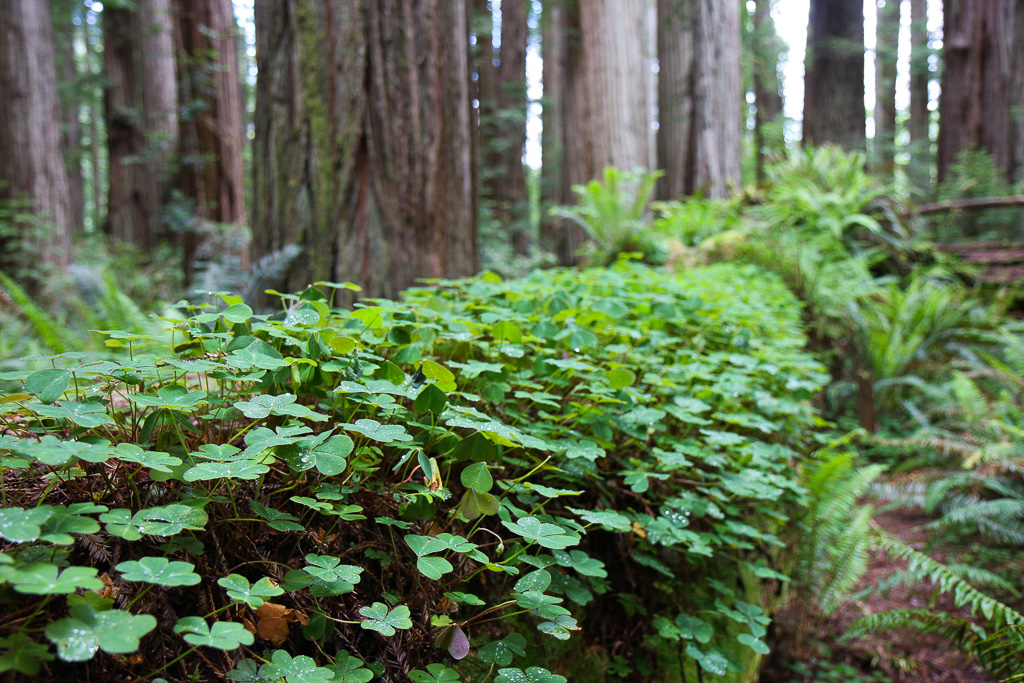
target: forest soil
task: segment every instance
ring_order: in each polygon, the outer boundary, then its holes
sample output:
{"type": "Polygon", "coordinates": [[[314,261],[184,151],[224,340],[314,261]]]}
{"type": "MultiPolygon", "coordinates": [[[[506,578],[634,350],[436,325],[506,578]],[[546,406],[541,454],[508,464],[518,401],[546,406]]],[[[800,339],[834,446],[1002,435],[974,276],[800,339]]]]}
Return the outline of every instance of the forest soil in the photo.
{"type": "MultiPolygon", "coordinates": [[[[795,659],[792,654],[775,657],[761,674],[761,683],[808,683],[822,681],[857,681],[851,674],[855,671],[862,681],[904,683],[942,682],[959,683],[981,683],[993,681],[965,655],[951,648],[942,637],[910,630],[872,633],[860,639],[845,641],[840,638],[856,620],[864,616],[894,609],[928,608],[936,595],[933,584],[897,585],[884,592],[867,590],[884,582],[890,576],[906,567],[906,561],[892,558],[880,550],[871,549],[867,572],[850,593],[857,598],[844,604],[832,615],[803,616],[804,622],[810,621],[809,643],[795,659]],[[793,668],[794,661],[802,661],[804,667],[813,667],[815,674],[800,673],[793,668]]],[[[929,547],[929,534],[924,526],[930,519],[912,511],[895,510],[877,513],[874,522],[892,536],[940,561],[954,561],[958,547],[929,547]]],[[[933,608],[969,617],[969,612],[955,609],[948,597],[940,594],[933,608]]],[[[784,611],[777,616],[778,629],[800,622],[800,616],[784,611]]]]}

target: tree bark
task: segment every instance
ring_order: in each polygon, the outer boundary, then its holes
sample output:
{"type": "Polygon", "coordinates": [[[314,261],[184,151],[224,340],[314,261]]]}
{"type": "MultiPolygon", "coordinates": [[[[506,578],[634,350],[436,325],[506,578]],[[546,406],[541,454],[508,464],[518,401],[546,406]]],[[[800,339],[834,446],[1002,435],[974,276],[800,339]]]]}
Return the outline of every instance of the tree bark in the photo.
{"type": "Polygon", "coordinates": [[[41,262],[63,267],[69,265],[72,221],[67,175],[61,150],[60,107],[57,91],[53,36],[49,4],[35,0],[8,0],[0,26],[0,99],[5,105],[0,120],[0,202],[15,202],[15,210],[29,211],[36,219],[30,222],[15,221],[13,235],[0,235],[0,269],[16,277],[24,278],[33,276],[41,262]]]}
{"type": "Polygon", "coordinates": [[[700,193],[709,198],[728,197],[731,187],[740,184],[741,135],[740,6],[738,2],[720,2],[709,0],[659,0],[658,46],[659,62],[659,93],[658,166],[666,172],[660,187],[661,198],[670,199],[700,193]]]}
{"type": "Polygon", "coordinates": [[[930,184],[932,158],[931,151],[929,97],[929,81],[931,77],[929,62],[929,39],[927,27],[927,0],[910,0],[911,26],[911,43],[908,129],[910,145],[910,161],[908,175],[912,183],[921,189],[930,184]]]}
{"type": "Polygon", "coordinates": [[[497,108],[500,124],[496,141],[498,156],[496,165],[498,182],[491,188],[496,205],[507,224],[516,252],[525,253],[528,242],[528,227],[529,206],[525,171],[522,159],[526,142],[527,89],[526,76],[526,59],[529,34],[528,19],[530,4],[527,0],[501,0],[501,43],[497,73],[497,108]]]}
{"type": "MultiPolygon", "coordinates": [[[[550,81],[545,55],[545,99],[554,100],[551,115],[562,118],[561,124],[551,124],[559,136],[556,142],[549,139],[547,148],[558,153],[557,173],[561,175],[554,189],[562,197],[571,196],[570,187],[600,176],[608,166],[629,170],[651,167],[649,126],[652,105],[648,102],[646,73],[650,66],[644,48],[646,11],[644,0],[590,0],[586,2],[558,4],[556,0],[546,8],[557,21],[545,22],[547,39],[553,42],[544,53],[554,59],[550,81]]],[[[543,226],[545,243],[554,245],[559,261],[569,265],[577,261],[576,253],[584,238],[583,230],[566,222],[549,221],[543,226]]],[[[552,116],[545,114],[545,129],[552,116]]]]}
{"type": "Polygon", "coordinates": [[[107,82],[105,105],[109,174],[107,226],[109,234],[116,240],[133,244],[144,251],[149,251],[166,235],[162,223],[162,210],[169,175],[163,170],[177,143],[175,74],[168,0],[137,0],[134,11],[110,6],[103,11],[104,44],[103,61],[107,82]]]}
{"type": "Polygon", "coordinates": [[[572,200],[571,189],[563,169],[565,155],[567,62],[569,43],[568,21],[570,12],[566,0],[547,0],[542,7],[541,25],[542,81],[543,90],[542,111],[542,140],[541,198],[542,210],[540,235],[543,248],[557,255],[562,263],[570,262],[581,239],[578,226],[570,226],[561,218],[550,215],[549,210],[552,206],[569,204],[572,200]],[[575,245],[569,243],[571,238],[575,245]]]}
{"type": "Polygon", "coordinates": [[[479,133],[480,195],[491,211],[491,218],[501,224],[518,252],[524,252],[528,243],[528,216],[529,210],[525,171],[522,160],[526,139],[526,56],[529,33],[528,22],[529,3],[525,0],[501,0],[501,46],[498,51],[493,48],[493,26],[491,5],[485,0],[474,0],[474,10],[477,39],[475,54],[479,108],[479,133]]]}
{"type": "Polygon", "coordinates": [[[985,149],[990,153],[995,166],[1004,170],[1008,180],[1012,179],[1021,160],[1016,157],[1021,128],[1019,105],[1019,74],[1012,73],[1014,67],[1022,63],[1024,46],[1019,34],[1024,26],[1016,25],[1016,16],[1021,15],[1020,0],[990,0],[986,2],[963,0],[945,0],[944,5],[944,66],[942,79],[941,112],[938,146],[938,178],[941,183],[960,151],[973,147],[985,149]]]}
{"type": "Polygon", "coordinates": [[[900,24],[900,0],[882,0],[886,4],[878,9],[876,28],[875,69],[875,97],[874,166],[876,173],[891,180],[894,173],[896,138],[896,102],[895,98],[900,24]]]}
{"type": "MultiPolygon", "coordinates": [[[[179,135],[178,114],[178,99],[171,0],[136,0],[139,41],[139,64],[141,85],[141,99],[146,140],[146,163],[148,201],[154,206],[161,207],[168,189],[173,181],[174,172],[172,161],[178,150],[179,135]]],[[[166,231],[158,226],[156,234],[163,237],[166,231]]]]}
{"type": "Polygon", "coordinates": [[[848,151],[865,149],[864,58],[864,20],[862,0],[811,0],[805,68],[805,85],[803,127],[803,142],[812,145],[835,144],[848,151]]]}
{"type": "Polygon", "coordinates": [[[192,201],[198,218],[220,223],[243,224],[247,221],[244,180],[243,147],[245,142],[236,39],[236,26],[231,0],[174,0],[175,40],[180,68],[178,83],[183,111],[189,112],[180,120],[182,165],[178,187],[192,201]]]}
{"type": "Polygon", "coordinates": [[[56,67],[58,76],[58,91],[61,108],[61,133],[62,151],[67,172],[70,203],[69,208],[73,233],[79,233],[83,230],[85,205],[81,139],[82,126],[79,114],[81,103],[81,83],[74,49],[76,34],[75,28],[76,8],[81,4],[65,1],[51,3],[54,37],[56,67]]]}
{"type": "Polygon", "coordinates": [[[254,230],[257,252],[268,255],[291,243],[301,246],[305,253],[291,265],[285,285],[293,291],[319,279],[356,281],[364,287],[363,295],[393,297],[420,278],[464,276],[477,268],[472,132],[469,80],[467,4],[439,0],[257,0],[256,7],[258,78],[254,159],[254,230]]]}
{"type": "Polygon", "coordinates": [[[780,51],[777,47],[780,40],[771,15],[771,0],[756,0],[753,22],[754,26],[754,52],[753,79],[755,102],[754,134],[756,150],[756,177],[759,184],[765,180],[765,161],[768,154],[782,151],[785,147],[784,138],[779,122],[783,113],[782,81],[779,76],[780,51]]]}

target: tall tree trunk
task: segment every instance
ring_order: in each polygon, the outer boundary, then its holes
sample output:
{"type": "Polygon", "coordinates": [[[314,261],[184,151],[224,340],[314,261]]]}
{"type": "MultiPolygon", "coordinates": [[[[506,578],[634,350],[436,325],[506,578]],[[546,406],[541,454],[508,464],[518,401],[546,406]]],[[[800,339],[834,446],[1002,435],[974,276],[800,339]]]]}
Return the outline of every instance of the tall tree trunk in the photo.
{"type": "MultiPolygon", "coordinates": [[[[104,146],[101,140],[101,128],[104,118],[101,108],[104,97],[92,93],[88,99],[89,140],[91,205],[93,224],[98,223],[104,212],[104,200],[103,175],[101,171],[104,146]]],[[[83,25],[84,41],[87,71],[92,77],[102,71],[102,59],[95,54],[94,42],[102,39],[90,32],[90,25],[99,25],[99,20],[92,8],[86,8],[83,25]]]]}
{"type": "Polygon", "coordinates": [[[293,290],[319,279],[359,281],[366,295],[393,297],[420,278],[462,276],[474,272],[477,266],[471,110],[469,84],[467,4],[444,0],[256,0],[258,78],[254,159],[255,182],[254,229],[258,253],[269,254],[289,244],[299,244],[305,252],[289,269],[286,286],[293,290]]]}
{"type": "Polygon", "coordinates": [[[803,141],[810,145],[834,144],[848,150],[865,150],[864,60],[864,20],[862,0],[811,0],[805,69],[805,85],[803,127],[803,141]]]}
{"type": "Polygon", "coordinates": [[[495,203],[507,224],[516,252],[525,253],[528,242],[529,208],[525,170],[522,159],[526,142],[527,89],[526,76],[526,59],[529,34],[528,19],[530,4],[527,0],[501,0],[501,43],[497,73],[497,109],[500,123],[497,140],[496,179],[500,179],[492,188],[495,203]]]}
{"type": "MultiPolygon", "coordinates": [[[[136,0],[139,43],[140,92],[146,141],[145,170],[147,177],[147,200],[153,207],[162,207],[167,193],[173,181],[174,169],[170,168],[173,158],[177,154],[179,138],[178,111],[178,96],[175,59],[173,21],[170,0],[136,0]]],[[[157,225],[154,233],[161,238],[167,236],[162,226],[157,225]]]]}
{"type": "Polygon", "coordinates": [[[36,222],[17,224],[17,235],[0,237],[0,270],[18,277],[32,276],[40,262],[62,267],[69,265],[72,222],[66,169],[61,151],[60,108],[57,90],[52,27],[48,3],[35,0],[7,0],[0,26],[0,100],[5,104],[0,120],[0,201],[25,201],[36,222]]]}
{"type": "Polygon", "coordinates": [[[896,102],[895,98],[900,24],[900,0],[882,0],[886,4],[878,9],[876,28],[875,69],[875,96],[874,167],[877,173],[891,180],[894,172],[896,136],[896,102]]]}
{"type": "Polygon", "coordinates": [[[1011,73],[1015,64],[1019,63],[1024,44],[1020,37],[1021,26],[1015,26],[1014,15],[1018,13],[1018,0],[989,0],[985,2],[962,0],[945,0],[944,5],[944,66],[942,79],[941,112],[938,146],[938,177],[941,182],[961,151],[975,146],[989,151],[995,166],[1003,169],[1008,178],[1012,178],[1018,163],[1015,150],[1021,124],[1017,114],[1021,102],[1012,100],[1015,75],[1011,73]]]}
{"type": "Polygon", "coordinates": [[[492,9],[488,0],[474,0],[474,24],[477,28],[477,42],[475,52],[475,65],[479,106],[480,162],[480,195],[491,210],[491,218],[503,226],[517,251],[524,252],[528,241],[528,201],[525,170],[522,161],[526,138],[526,55],[529,32],[528,21],[529,3],[525,0],[501,0],[501,48],[496,51],[493,47],[492,9]]]}
{"type": "Polygon", "coordinates": [[[70,203],[69,205],[72,229],[76,233],[83,230],[85,205],[81,139],[82,124],[79,114],[82,88],[74,47],[76,43],[75,18],[80,15],[76,10],[82,4],[65,0],[51,3],[54,37],[56,67],[58,76],[58,90],[61,108],[62,151],[67,172],[70,203]]]}
{"type": "Polygon", "coordinates": [[[1011,157],[1006,169],[1008,180],[1012,183],[1024,183],[1024,47],[1021,36],[1024,31],[1024,0],[1016,0],[1013,4],[1012,24],[1007,28],[1010,32],[1010,43],[1013,47],[1011,61],[1009,91],[1009,100],[1011,104],[1010,117],[1010,135],[1009,146],[1011,157]]]}
{"type": "Polygon", "coordinates": [[[771,0],[755,0],[754,22],[754,54],[753,77],[755,104],[754,134],[756,149],[756,177],[759,184],[765,180],[765,162],[767,154],[784,150],[784,138],[780,122],[783,112],[782,82],[779,76],[780,51],[778,47],[780,40],[771,15],[771,0]]]}
{"type": "MultiPolygon", "coordinates": [[[[561,6],[565,21],[549,29],[548,35],[557,30],[560,35],[554,42],[559,54],[554,56],[563,77],[556,92],[545,83],[545,97],[560,99],[553,109],[563,118],[560,140],[548,147],[560,150],[559,171],[564,177],[558,183],[567,189],[600,176],[608,166],[628,170],[651,167],[649,134],[651,106],[647,99],[646,71],[651,67],[645,55],[645,0],[590,0],[561,6]]],[[[547,244],[555,244],[560,262],[568,264],[577,262],[576,253],[584,238],[581,228],[551,221],[545,228],[547,244]]]]}
{"type": "Polygon", "coordinates": [[[929,99],[929,83],[930,77],[927,19],[927,0],[910,0],[911,28],[911,42],[908,128],[911,158],[908,173],[911,182],[919,188],[925,188],[930,184],[932,158],[931,151],[929,99]]]}
{"type": "Polygon", "coordinates": [[[565,156],[567,59],[570,39],[568,30],[569,8],[566,0],[546,0],[542,7],[541,24],[542,82],[543,89],[542,112],[542,139],[541,200],[542,210],[540,236],[543,248],[558,255],[560,261],[569,263],[579,243],[579,227],[568,225],[563,219],[550,215],[549,210],[552,206],[569,204],[572,200],[572,193],[566,176],[562,171],[565,156]]]}
{"type": "Polygon", "coordinates": [[[659,93],[658,166],[666,173],[661,182],[661,197],[675,198],[700,192],[707,198],[722,198],[728,196],[731,187],[740,184],[741,98],[740,46],[740,5],[736,2],[719,2],[711,0],[659,0],[659,93]]]}
{"type": "Polygon", "coordinates": [[[174,0],[175,34],[179,64],[185,65],[179,72],[179,89],[183,108],[188,112],[181,122],[181,144],[182,166],[179,187],[193,203],[199,218],[221,223],[244,224],[247,219],[245,200],[243,150],[245,140],[236,39],[236,25],[231,0],[174,0]]]}
{"type": "Polygon", "coordinates": [[[176,143],[176,98],[174,65],[167,0],[137,0],[134,11],[110,6],[103,11],[104,45],[103,61],[107,82],[105,102],[109,176],[108,199],[108,231],[114,239],[133,244],[146,251],[151,250],[164,234],[161,217],[166,184],[162,170],[176,143]]]}
{"type": "MultiPolygon", "coordinates": [[[[209,223],[244,225],[247,221],[243,151],[245,140],[234,12],[231,0],[174,0],[174,19],[179,68],[178,84],[182,110],[188,113],[180,119],[181,166],[178,186],[199,221],[187,230],[184,237],[184,267],[186,283],[191,283],[200,248],[210,235],[209,223]]],[[[237,253],[219,254],[248,265],[248,246],[236,246],[237,253]]]]}

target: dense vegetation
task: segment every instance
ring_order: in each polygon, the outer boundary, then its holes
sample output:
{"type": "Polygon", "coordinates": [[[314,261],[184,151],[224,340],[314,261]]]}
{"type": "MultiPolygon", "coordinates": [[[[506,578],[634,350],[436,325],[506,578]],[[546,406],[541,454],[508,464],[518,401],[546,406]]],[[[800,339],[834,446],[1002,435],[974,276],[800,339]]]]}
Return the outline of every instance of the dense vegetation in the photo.
{"type": "Polygon", "coordinates": [[[793,673],[811,680],[828,675],[811,615],[837,610],[863,573],[870,547],[910,561],[888,584],[930,582],[961,611],[910,608],[868,616],[848,636],[887,629],[939,632],[997,676],[1019,675],[1024,617],[1012,605],[1021,508],[1019,379],[1024,362],[1018,327],[961,282],[955,263],[931,249],[901,203],[885,196],[858,157],[825,150],[802,153],[776,168],[762,197],[658,204],[655,221],[645,209],[654,177],[613,171],[579,191],[580,205],[559,210],[597,238],[588,257],[607,266],[433,282],[406,291],[401,299],[338,304],[359,290],[354,284],[321,282],[297,294],[270,293],[279,305],[259,315],[237,296],[220,292],[147,318],[110,276],[63,302],[100,333],[71,330],[7,278],[2,283],[12,325],[0,397],[0,512],[1,670],[56,680],[70,676],[297,682],[411,679],[415,681],[563,681],[570,672],[587,680],[693,680],[700,675],[747,681],[768,656],[802,662],[793,673]],[[985,561],[942,564],[881,531],[865,496],[912,505],[933,516],[937,539],[956,544],[982,534],[985,561]]]}

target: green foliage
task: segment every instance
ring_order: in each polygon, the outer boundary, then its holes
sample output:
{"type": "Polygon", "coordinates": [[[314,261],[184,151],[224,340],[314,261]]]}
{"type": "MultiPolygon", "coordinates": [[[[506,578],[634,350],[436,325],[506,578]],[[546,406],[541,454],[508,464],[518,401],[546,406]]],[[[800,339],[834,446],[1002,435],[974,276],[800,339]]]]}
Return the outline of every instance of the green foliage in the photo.
{"type": "MultiPolygon", "coordinates": [[[[995,166],[991,154],[984,149],[972,146],[962,150],[948,170],[943,181],[936,189],[936,200],[944,201],[990,197],[1002,197],[1018,194],[1021,188],[1019,183],[1016,187],[1007,181],[1005,170],[995,166]]],[[[952,211],[936,222],[935,230],[938,240],[951,242],[967,240],[1016,240],[1019,234],[1020,209],[1006,207],[962,214],[952,211]]]]}
{"type": "Polygon", "coordinates": [[[979,591],[957,571],[892,538],[879,534],[876,541],[887,553],[908,562],[906,574],[914,580],[931,582],[937,590],[950,596],[955,607],[969,610],[972,615],[979,615],[984,618],[985,628],[961,616],[931,609],[901,609],[874,614],[859,620],[850,627],[846,637],[856,637],[870,631],[911,629],[923,633],[937,633],[950,641],[953,646],[976,658],[986,670],[1004,680],[1020,680],[1024,675],[1021,656],[1024,652],[1024,616],[1008,605],[979,591]]]}
{"type": "Polygon", "coordinates": [[[377,301],[348,310],[331,306],[323,288],[282,296],[285,311],[259,316],[232,297],[168,323],[174,337],[108,329],[119,356],[49,356],[47,369],[9,371],[0,405],[0,473],[4,479],[0,584],[23,619],[0,620],[1,664],[23,672],[54,656],[50,669],[130,673],[121,654],[139,647],[156,654],[146,665],[178,677],[222,661],[231,680],[366,681],[366,673],[394,675],[407,663],[422,680],[466,680],[560,681],[558,656],[543,654],[578,632],[583,618],[599,618],[635,676],[647,675],[666,652],[712,673],[734,672],[765,652],[768,614],[736,585],[779,579],[766,562],[805,496],[793,473],[817,420],[807,401],[826,379],[821,366],[804,352],[798,306],[777,280],[750,266],[719,265],[675,275],[622,261],[610,269],[538,272],[508,283],[493,275],[410,290],[401,302],[377,301]],[[197,658],[196,647],[224,650],[224,659],[197,658]],[[119,597],[119,610],[104,602],[106,591],[119,597]]]}
{"type": "Polygon", "coordinates": [[[800,541],[794,544],[796,554],[791,575],[795,577],[793,592],[796,598],[828,613],[836,609],[854,584],[866,571],[868,547],[872,536],[870,523],[873,511],[870,507],[858,505],[858,501],[884,469],[879,464],[856,468],[854,453],[835,449],[846,444],[839,442],[823,453],[819,461],[808,466],[803,479],[810,501],[802,521],[800,541]]]}
{"type": "Polygon", "coordinates": [[[613,168],[605,168],[602,178],[592,180],[585,185],[575,185],[572,189],[579,197],[578,205],[553,207],[550,213],[573,221],[583,228],[591,239],[583,248],[588,261],[600,265],[612,263],[621,252],[640,251],[648,261],[657,262],[663,260],[659,245],[650,239],[648,206],[655,184],[662,172],[624,171],[613,168]]]}

